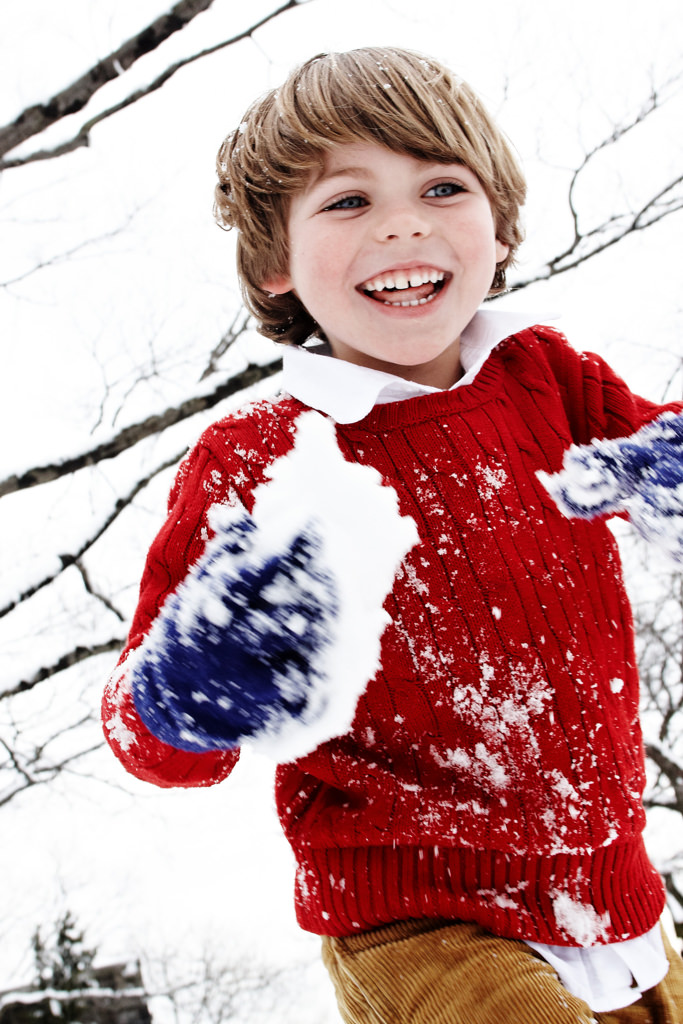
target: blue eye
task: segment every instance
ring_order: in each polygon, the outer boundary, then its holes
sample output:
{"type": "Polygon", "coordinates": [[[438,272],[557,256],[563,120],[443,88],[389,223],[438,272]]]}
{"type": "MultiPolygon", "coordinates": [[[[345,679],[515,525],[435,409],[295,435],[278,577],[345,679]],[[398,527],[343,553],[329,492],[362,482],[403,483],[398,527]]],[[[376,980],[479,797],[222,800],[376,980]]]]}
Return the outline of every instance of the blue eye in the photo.
{"type": "Polygon", "coordinates": [[[432,198],[447,198],[467,190],[461,184],[454,182],[441,182],[431,187],[425,194],[425,197],[432,198]]]}
{"type": "Polygon", "coordinates": [[[357,209],[367,205],[367,201],[361,196],[357,195],[350,195],[344,197],[325,207],[324,210],[336,210],[334,209],[348,210],[357,209]]]}

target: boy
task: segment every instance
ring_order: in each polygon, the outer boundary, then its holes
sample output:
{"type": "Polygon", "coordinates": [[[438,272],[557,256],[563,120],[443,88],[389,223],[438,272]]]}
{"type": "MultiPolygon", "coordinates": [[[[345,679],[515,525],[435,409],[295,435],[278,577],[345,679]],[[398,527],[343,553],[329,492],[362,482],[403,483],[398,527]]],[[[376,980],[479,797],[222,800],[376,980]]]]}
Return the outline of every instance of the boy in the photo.
{"type": "Polygon", "coordinates": [[[150,550],[130,639],[104,698],[104,722],[109,741],[129,771],[162,786],[209,785],[228,776],[245,742],[275,753],[278,812],[297,859],[296,906],[301,926],[320,935],[343,1018],[352,1024],[550,1022],[683,1022],[683,968],[658,928],[665,892],[642,843],[644,769],[631,619],[607,514],[624,513],[679,558],[682,416],[634,396],[598,356],[576,354],[557,332],[518,315],[476,311],[484,298],[501,291],[519,243],[524,181],[508,145],[468,87],[434,62],[398,49],[366,49],[314,58],[253,106],[218,154],[217,218],[238,231],[238,266],[246,301],[264,334],[285,343],[284,395],[214,424],[183,463],[170,498],[169,517],[150,550]]]}

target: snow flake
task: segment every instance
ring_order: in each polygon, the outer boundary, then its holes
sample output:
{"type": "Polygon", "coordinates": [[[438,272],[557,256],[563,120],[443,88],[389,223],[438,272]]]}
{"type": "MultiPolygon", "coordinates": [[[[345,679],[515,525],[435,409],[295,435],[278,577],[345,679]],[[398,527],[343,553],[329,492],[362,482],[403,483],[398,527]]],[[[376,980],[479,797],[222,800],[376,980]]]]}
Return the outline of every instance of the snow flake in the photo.
{"type": "Polygon", "coordinates": [[[417,573],[415,568],[410,562],[406,560],[403,565],[403,569],[407,578],[415,592],[425,596],[428,594],[428,585],[417,573]]]}
{"type": "Polygon", "coordinates": [[[453,749],[447,748],[440,752],[433,744],[430,748],[430,752],[436,764],[445,769],[459,769],[470,772],[480,783],[490,785],[496,788],[506,788],[509,784],[509,778],[505,770],[494,754],[487,750],[483,742],[475,746],[474,759],[466,750],[459,748],[453,749]]]}
{"type": "Polygon", "coordinates": [[[484,482],[480,487],[480,494],[487,500],[491,500],[495,495],[507,482],[508,478],[506,472],[502,467],[496,468],[490,465],[477,467],[480,480],[484,482]]]}
{"type": "Polygon", "coordinates": [[[583,904],[573,899],[566,892],[555,892],[553,896],[553,909],[557,923],[562,930],[582,947],[587,947],[595,945],[601,940],[605,943],[609,937],[609,929],[611,922],[609,912],[599,915],[595,908],[588,904],[583,904]]]}
{"type": "Polygon", "coordinates": [[[495,671],[488,661],[488,654],[483,651],[479,658],[479,662],[483,680],[488,681],[492,680],[495,676],[495,671]]]}
{"type": "Polygon", "coordinates": [[[438,751],[436,747],[432,744],[430,751],[436,763],[443,768],[451,768],[456,767],[468,770],[471,765],[471,759],[469,754],[463,749],[451,749],[447,748],[442,752],[438,751]]]}
{"type": "Polygon", "coordinates": [[[136,744],[136,735],[126,724],[120,712],[117,713],[107,720],[104,724],[108,731],[111,738],[118,744],[122,751],[128,752],[132,746],[136,744]]]}
{"type": "Polygon", "coordinates": [[[580,802],[580,798],[579,794],[575,788],[566,777],[557,769],[553,769],[549,774],[549,779],[552,779],[553,784],[553,788],[563,802],[570,801],[580,802]]]}
{"type": "Polygon", "coordinates": [[[491,784],[497,788],[504,788],[509,785],[509,778],[503,767],[496,758],[496,756],[486,749],[483,743],[478,743],[475,748],[475,753],[477,758],[485,767],[489,773],[490,780],[491,784]]]}
{"type": "Polygon", "coordinates": [[[501,909],[518,910],[519,906],[507,893],[499,892],[492,890],[479,890],[478,895],[501,909]]]}

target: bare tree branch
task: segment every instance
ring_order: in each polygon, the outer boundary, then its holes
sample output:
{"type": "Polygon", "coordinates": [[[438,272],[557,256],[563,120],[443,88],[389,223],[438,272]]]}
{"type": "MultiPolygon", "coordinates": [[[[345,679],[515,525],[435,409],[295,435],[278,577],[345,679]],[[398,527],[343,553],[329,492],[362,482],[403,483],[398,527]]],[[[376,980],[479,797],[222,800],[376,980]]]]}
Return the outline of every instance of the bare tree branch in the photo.
{"type": "Polygon", "coordinates": [[[120,650],[125,642],[125,636],[122,637],[114,637],[109,640],[88,647],[80,645],[63,655],[53,664],[42,668],[28,679],[21,681],[11,688],[0,693],[0,701],[31,690],[42,682],[63,671],[92,657],[120,650]]]}
{"type": "Polygon", "coordinates": [[[113,437],[89,450],[57,462],[33,468],[0,481],[0,497],[22,490],[47,483],[105,460],[115,457],[143,440],[216,405],[223,400],[279,372],[283,363],[279,359],[263,365],[249,364],[244,370],[221,384],[209,394],[192,397],[160,414],[153,415],[138,423],[125,428],[113,437]]]}
{"type": "MultiPolygon", "coordinates": [[[[29,757],[21,757],[4,740],[0,739],[0,746],[4,748],[7,754],[9,764],[15,774],[14,783],[4,791],[0,791],[0,807],[4,806],[21,793],[32,787],[49,783],[57,776],[68,771],[70,765],[100,748],[105,741],[101,740],[83,749],[54,761],[40,761],[44,756],[44,747],[35,748],[29,757]]],[[[63,733],[76,729],[90,721],[92,717],[89,715],[49,738],[48,743],[60,738],[63,733]]],[[[0,770],[9,766],[0,764],[0,770]]]]}
{"type": "MultiPolygon", "coordinates": [[[[683,910],[683,894],[674,881],[674,876],[672,871],[666,871],[663,875],[667,891],[671,897],[673,897],[679,905],[682,912],[683,910]]],[[[677,921],[675,925],[676,934],[680,937],[683,937],[683,922],[677,921]]]]}
{"type": "MultiPolygon", "coordinates": [[[[22,789],[35,784],[36,780],[34,776],[30,773],[15,752],[1,736],[0,739],[0,745],[5,751],[14,769],[17,773],[24,781],[22,789]]],[[[4,802],[0,799],[0,805],[4,802]]]]}
{"type": "MultiPolygon", "coordinates": [[[[19,605],[56,580],[64,570],[73,565],[79,567],[86,589],[90,589],[84,567],[79,563],[83,556],[105,533],[125,508],[129,506],[137,496],[159,473],[179,462],[183,453],[179,452],[171,458],[166,460],[140,480],[124,495],[117,500],[113,508],[100,525],[81,545],[75,553],[59,555],[60,567],[57,571],[45,575],[42,579],[28,587],[16,598],[0,608],[0,618],[4,617],[19,605]]],[[[119,613],[111,605],[111,610],[120,617],[119,613]]],[[[102,595],[96,594],[97,597],[103,600],[102,595]]]]}
{"type": "Polygon", "coordinates": [[[81,577],[85,588],[88,593],[99,601],[122,622],[125,622],[125,617],[107,596],[96,589],[91,579],[89,572],[81,560],[75,560],[74,565],[81,577]]]}
{"type": "Polygon", "coordinates": [[[25,280],[42,270],[68,261],[81,252],[103,242],[118,236],[130,225],[136,215],[137,210],[127,217],[125,221],[117,227],[100,235],[89,238],[64,251],[39,262],[28,269],[5,281],[0,281],[0,288],[8,288],[25,280]]]}
{"type": "MultiPolygon", "coordinates": [[[[147,36],[159,24],[158,33],[168,21],[174,22],[174,12],[179,8],[188,9],[197,8],[191,17],[209,7],[214,0],[183,0],[168,13],[123,45],[118,51],[93,68],[84,77],[43,105],[38,105],[23,112],[15,122],[0,131],[0,156],[3,156],[28,138],[40,133],[51,124],[81,109],[101,86],[128,68],[137,57],[159,45],[171,32],[160,38],[150,48],[137,53],[137,48],[146,45],[147,36]],[[119,56],[124,50],[127,55],[128,65],[119,56]]],[[[311,0],[288,0],[279,7],[246,29],[232,37],[178,61],[171,65],[148,85],[134,91],[129,96],[86,121],[72,138],[51,149],[38,150],[22,158],[0,160],[0,171],[14,168],[38,161],[52,159],[88,145],[92,127],[161,88],[181,68],[250,37],[261,27],[281,14],[311,0]]],[[[183,27],[191,18],[187,17],[185,22],[177,24],[173,31],[183,27]]]]}
{"type": "Polygon", "coordinates": [[[0,129],[0,155],[3,156],[30,138],[40,133],[63,118],[82,110],[98,90],[127,70],[141,57],[154,50],[173,34],[182,29],[195,17],[210,7],[214,0],[180,0],[172,8],[134,36],[127,40],[114,52],[93,66],[83,75],[45,103],[35,105],[26,109],[10,124],[0,129]]]}
{"type": "Polygon", "coordinates": [[[683,174],[667,185],[643,205],[640,210],[611,217],[597,227],[578,236],[566,251],[550,260],[542,271],[527,279],[514,283],[513,290],[520,290],[538,281],[545,280],[573,269],[597,255],[604,252],[631,234],[648,228],[666,217],[683,209],[683,196],[675,196],[665,200],[666,195],[683,183],[683,174]]]}
{"type": "Polygon", "coordinates": [[[675,801],[675,808],[683,815],[683,768],[675,762],[663,752],[659,746],[650,743],[646,745],[646,754],[659,770],[666,778],[673,790],[675,801]]]}
{"type": "Polygon", "coordinates": [[[216,372],[218,360],[227,352],[234,343],[245,331],[250,318],[249,314],[244,308],[240,308],[235,316],[231,325],[223,335],[215,346],[210,354],[208,362],[199,379],[200,381],[205,379],[216,372]]]}
{"type": "Polygon", "coordinates": [[[208,1020],[218,1024],[224,1024],[239,1019],[251,1019],[256,1008],[267,1013],[269,1019],[282,1016],[281,1010],[287,999],[294,979],[298,982],[297,987],[306,988],[306,972],[317,964],[304,961],[286,967],[277,967],[256,961],[252,958],[227,960],[217,956],[212,949],[207,949],[202,955],[192,960],[167,954],[162,957],[147,961],[148,975],[152,973],[153,981],[148,983],[149,995],[168,1000],[176,1020],[186,1020],[194,1023],[208,1020]]]}
{"type": "Polygon", "coordinates": [[[683,175],[677,176],[644,202],[638,210],[630,210],[610,216],[590,230],[582,230],[580,223],[580,212],[576,199],[576,192],[583,175],[599,154],[615,145],[642,124],[670,98],[672,88],[679,85],[682,75],[677,73],[659,87],[652,86],[650,94],[640,109],[630,120],[614,127],[613,131],[589,150],[572,173],[567,195],[567,200],[573,227],[573,240],[564,250],[549,260],[543,269],[532,276],[514,283],[513,290],[520,290],[532,284],[569,271],[610,248],[631,234],[648,228],[666,217],[683,209],[683,196],[674,191],[683,184],[683,175]]]}

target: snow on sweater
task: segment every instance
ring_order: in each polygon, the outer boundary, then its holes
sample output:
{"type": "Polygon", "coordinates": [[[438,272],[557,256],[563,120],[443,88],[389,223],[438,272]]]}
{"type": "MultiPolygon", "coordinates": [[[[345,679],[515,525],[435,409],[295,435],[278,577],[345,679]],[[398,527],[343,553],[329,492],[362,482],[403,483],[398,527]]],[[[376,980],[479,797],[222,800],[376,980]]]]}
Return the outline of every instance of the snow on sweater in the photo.
{"type": "MultiPolygon", "coordinates": [[[[297,857],[296,912],[304,929],[340,936],[408,917],[431,916],[477,921],[500,935],[562,945],[600,945],[641,935],[657,922],[664,903],[663,885],[648,859],[642,842],[644,765],[631,618],[613,538],[602,519],[568,519],[558,509],[537,474],[557,472],[570,445],[630,435],[661,414],[662,408],[634,396],[598,357],[577,354],[551,328],[533,328],[501,342],[468,387],[380,406],[358,422],[336,425],[337,443],[346,460],[374,467],[397,495],[401,514],[416,521],[421,542],[406,554],[384,606],[390,620],[381,638],[381,667],[360,698],[351,728],[276,772],[277,803],[282,825],[297,857]]],[[[199,558],[210,534],[209,511],[217,503],[242,504],[249,509],[273,462],[291,450],[303,403],[288,397],[258,404],[209,428],[182,467],[171,496],[169,517],[151,548],[127,649],[104,697],[104,720],[109,742],[130,772],[159,785],[207,785],[227,777],[239,754],[234,749],[195,753],[169,747],[145,729],[131,696],[131,653],[143,643],[162,605],[199,558]]]]}

